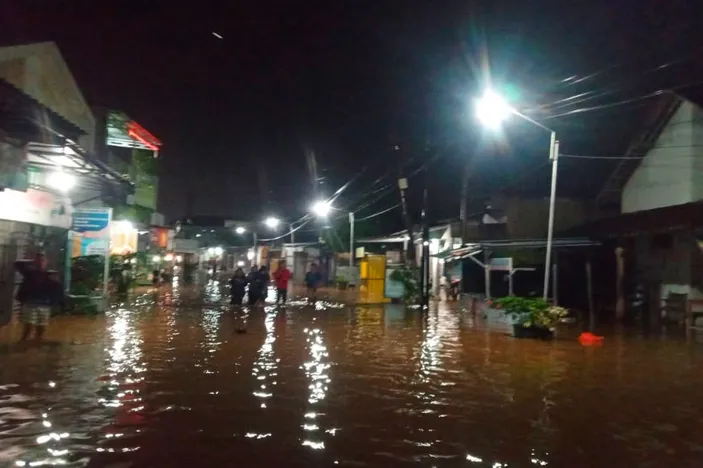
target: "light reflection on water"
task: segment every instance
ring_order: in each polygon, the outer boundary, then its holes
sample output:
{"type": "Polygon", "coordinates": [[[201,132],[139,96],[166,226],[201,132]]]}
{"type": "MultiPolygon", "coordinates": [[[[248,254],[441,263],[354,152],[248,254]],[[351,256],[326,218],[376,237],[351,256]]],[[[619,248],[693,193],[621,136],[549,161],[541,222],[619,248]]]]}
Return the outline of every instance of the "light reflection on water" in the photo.
{"type": "Polygon", "coordinates": [[[213,283],[200,299],[187,290],[163,288],[158,294],[141,296],[99,317],[55,318],[49,332],[50,347],[0,353],[0,466],[158,466],[475,466],[479,467],[564,466],[575,467],[608,466],[697,467],[703,450],[703,402],[699,397],[703,379],[703,352],[680,341],[629,335],[609,336],[601,349],[583,349],[570,334],[555,343],[518,340],[487,331],[460,309],[434,308],[426,314],[396,306],[347,308],[311,306],[303,302],[262,308],[231,308],[220,305],[219,288],[213,283]],[[247,317],[243,333],[239,333],[243,316],[247,317]]]}
{"type": "Polygon", "coordinates": [[[301,368],[304,372],[308,382],[308,393],[306,409],[301,427],[304,435],[302,445],[315,450],[321,450],[325,448],[324,433],[331,433],[322,426],[326,414],[321,410],[324,406],[331,381],[329,355],[324,339],[324,335],[320,328],[314,327],[304,328],[303,332],[306,336],[306,342],[308,353],[308,361],[304,362],[301,368]]]}
{"type": "Polygon", "coordinates": [[[254,388],[252,395],[260,401],[260,408],[267,408],[266,403],[269,398],[273,397],[277,383],[276,379],[277,375],[277,361],[274,351],[274,344],[276,340],[275,327],[277,313],[274,307],[266,307],[264,316],[265,336],[264,340],[257,353],[257,357],[253,365],[252,372],[254,379],[254,388]]]}

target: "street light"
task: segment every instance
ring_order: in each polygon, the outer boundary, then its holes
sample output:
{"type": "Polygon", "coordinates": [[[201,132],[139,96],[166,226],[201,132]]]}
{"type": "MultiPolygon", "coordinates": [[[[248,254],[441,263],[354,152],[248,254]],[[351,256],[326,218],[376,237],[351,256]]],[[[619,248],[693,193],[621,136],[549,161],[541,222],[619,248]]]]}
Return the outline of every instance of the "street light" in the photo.
{"type": "MultiPolygon", "coordinates": [[[[322,219],[326,219],[333,208],[330,201],[317,201],[310,207],[313,214],[322,219]]],[[[354,262],[353,250],[354,242],[354,213],[349,211],[348,215],[350,228],[349,253],[349,267],[353,266],[354,262]]]]}
{"type": "Polygon", "coordinates": [[[481,98],[476,100],[475,105],[476,115],[483,125],[494,130],[500,128],[501,123],[509,117],[515,115],[547,131],[550,135],[549,158],[552,162],[552,167],[549,210],[545,266],[543,293],[543,299],[547,301],[550,278],[555,206],[555,202],[558,167],[558,149],[559,143],[556,139],[556,133],[551,129],[521,113],[511,106],[498,94],[489,89],[481,98]]]}
{"type": "Polygon", "coordinates": [[[502,122],[508,118],[513,112],[513,110],[502,97],[489,89],[481,98],[476,100],[476,114],[481,123],[488,128],[495,130],[499,129],[502,122]]]}
{"type": "Polygon", "coordinates": [[[311,211],[317,216],[322,218],[326,218],[329,214],[332,208],[330,201],[316,201],[311,207],[311,211]]]}
{"type": "Polygon", "coordinates": [[[75,176],[60,169],[51,173],[47,177],[47,184],[52,188],[61,192],[65,193],[69,191],[76,184],[76,180],[75,176]]]}
{"type": "Polygon", "coordinates": [[[264,224],[271,229],[276,229],[281,221],[278,218],[274,217],[269,217],[265,219],[264,224]]]}
{"type": "Polygon", "coordinates": [[[246,231],[246,229],[244,227],[240,226],[238,227],[236,227],[235,232],[240,235],[244,234],[246,231]]]}

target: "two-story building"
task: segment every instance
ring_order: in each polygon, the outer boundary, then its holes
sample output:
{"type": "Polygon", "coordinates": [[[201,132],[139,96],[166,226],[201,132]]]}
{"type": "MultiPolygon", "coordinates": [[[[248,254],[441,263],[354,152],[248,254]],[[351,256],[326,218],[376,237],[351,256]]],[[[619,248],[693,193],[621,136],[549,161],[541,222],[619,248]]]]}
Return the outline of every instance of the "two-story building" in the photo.
{"type": "Polygon", "coordinates": [[[12,309],[12,297],[16,279],[13,264],[15,260],[40,251],[48,257],[50,268],[64,273],[68,231],[72,225],[72,213],[77,209],[104,206],[104,198],[125,199],[133,190],[133,184],[99,158],[95,151],[96,121],[55,43],[42,43],[0,48],[0,321],[5,321],[12,309]]]}

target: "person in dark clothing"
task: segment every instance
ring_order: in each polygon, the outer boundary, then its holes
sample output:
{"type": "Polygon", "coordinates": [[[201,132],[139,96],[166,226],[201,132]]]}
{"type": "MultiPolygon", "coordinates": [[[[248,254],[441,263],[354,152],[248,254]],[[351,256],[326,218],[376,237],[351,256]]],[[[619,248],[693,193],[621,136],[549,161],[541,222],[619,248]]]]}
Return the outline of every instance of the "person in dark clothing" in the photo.
{"type": "Polygon", "coordinates": [[[260,276],[256,266],[252,266],[252,267],[246,278],[246,281],[248,285],[248,303],[251,307],[256,304],[260,298],[261,294],[261,287],[260,276]]]}
{"type": "Polygon", "coordinates": [[[307,293],[310,300],[314,302],[316,299],[316,291],[319,286],[321,282],[321,275],[315,263],[310,264],[310,270],[306,273],[305,278],[305,282],[307,289],[307,293]]]}
{"type": "Polygon", "coordinates": [[[270,281],[270,277],[267,269],[265,266],[261,266],[258,273],[259,274],[260,288],[260,294],[259,299],[261,302],[265,302],[268,296],[268,288],[270,281]]]}
{"type": "Polygon", "coordinates": [[[49,321],[52,307],[61,303],[64,294],[56,273],[47,271],[47,262],[44,254],[37,254],[33,261],[19,261],[15,263],[16,268],[21,274],[23,278],[17,293],[16,299],[20,304],[20,320],[23,325],[22,340],[27,340],[34,330],[36,340],[42,339],[49,321]]]}
{"type": "Polygon", "coordinates": [[[243,268],[237,268],[234,273],[234,274],[230,280],[231,290],[231,304],[237,305],[241,305],[245,292],[247,281],[247,279],[242,269],[243,268]]]}

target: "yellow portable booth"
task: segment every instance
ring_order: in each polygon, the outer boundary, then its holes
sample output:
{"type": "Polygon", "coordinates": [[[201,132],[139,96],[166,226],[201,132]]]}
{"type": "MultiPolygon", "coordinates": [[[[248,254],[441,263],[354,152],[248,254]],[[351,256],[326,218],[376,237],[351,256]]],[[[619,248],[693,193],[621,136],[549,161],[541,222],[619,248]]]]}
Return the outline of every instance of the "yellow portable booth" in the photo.
{"type": "Polygon", "coordinates": [[[386,255],[377,255],[367,254],[362,260],[360,264],[360,278],[361,282],[359,290],[359,302],[364,303],[379,303],[390,302],[384,297],[386,266],[386,255]]]}

